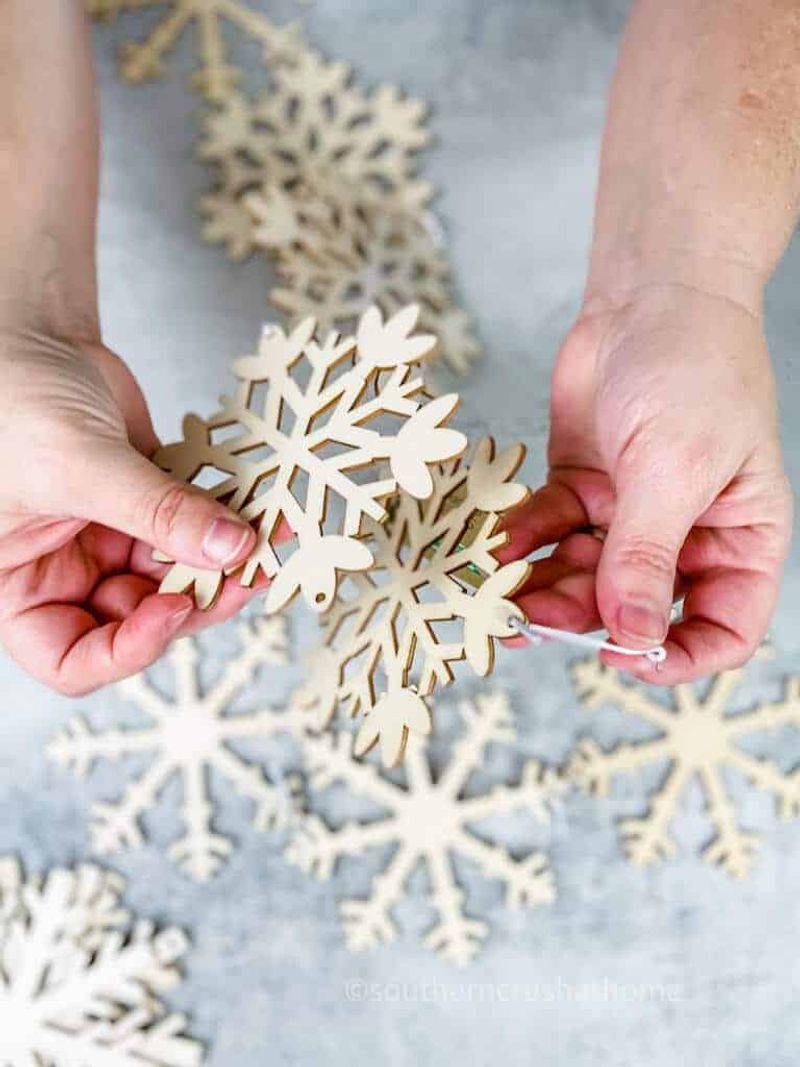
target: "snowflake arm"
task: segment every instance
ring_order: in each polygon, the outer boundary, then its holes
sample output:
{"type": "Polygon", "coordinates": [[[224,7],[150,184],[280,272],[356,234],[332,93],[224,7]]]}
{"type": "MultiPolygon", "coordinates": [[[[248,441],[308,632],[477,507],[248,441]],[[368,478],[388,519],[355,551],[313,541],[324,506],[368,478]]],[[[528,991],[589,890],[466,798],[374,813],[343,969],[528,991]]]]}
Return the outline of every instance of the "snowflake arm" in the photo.
{"type": "Polygon", "coordinates": [[[218,103],[228,98],[241,78],[241,72],[229,64],[220,23],[228,21],[264,47],[266,58],[279,62],[291,60],[300,48],[301,40],[297,26],[278,27],[241,0],[88,0],[89,13],[95,18],[110,21],[126,10],[137,10],[169,4],[170,9],[155,26],[145,40],[128,42],[123,46],[120,56],[120,72],[126,81],[136,84],[163,76],[164,60],[174,48],[190,24],[196,22],[201,67],[190,77],[190,84],[209,100],[218,103]]]}

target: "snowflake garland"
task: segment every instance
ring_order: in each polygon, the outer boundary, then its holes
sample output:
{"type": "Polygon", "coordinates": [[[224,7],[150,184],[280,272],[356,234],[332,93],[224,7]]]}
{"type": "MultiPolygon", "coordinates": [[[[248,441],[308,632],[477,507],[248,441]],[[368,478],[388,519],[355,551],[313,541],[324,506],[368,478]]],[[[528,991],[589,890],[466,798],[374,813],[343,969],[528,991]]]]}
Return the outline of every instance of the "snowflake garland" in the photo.
{"type": "Polygon", "coordinates": [[[222,29],[223,22],[228,22],[262,45],[266,60],[277,63],[291,61],[301,48],[302,39],[296,26],[279,27],[242,0],[86,0],[89,13],[98,20],[113,21],[123,12],[168,6],[169,10],[157,23],[144,41],[131,41],[122,46],[120,57],[120,74],[128,83],[137,84],[160,77],[164,71],[164,60],[193,22],[196,26],[201,66],[190,78],[190,85],[211,101],[220,102],[226,100],[241,79],[241,71],[227,62],[227,50],[222,29]]]}
{"type": "Polygon", "coordinates": [[[800,769],[785,775],[775,764],[748,754],[735,743],[745,736],[790,726],[800,731],[800,678],[789,679],[782,701],[761,704],[745,713],[729,713],[729,702],[743,672],[733,671],[718,675],[704,699],[690,684],[674,688],[674,708],[665,707],[641,687],[625,684],[615,671],[593,660],[577,664],[573,672],[577,689],[585,707],[592,708],[609,703],[643,720],[659,732],[653,739],[621,744],[606,752],[590,739],[582,741],[568,763],[567,774],[574,783],[601,796],[606,794],[612,777],[668,761],[669,769],[651,799],[647,815],[621,822],[621,836],[627,856],[637,865],[648,866],[676,854],[670,828],[677,815],[679,802],[693,779],[700,782],[715,835],[702,854],[708,862],[719,865],[731,876],[742,879],[749,874],[758,837],[739,828],[734,807],[724,781],[723,768],[731,768],[753,784],[772,793],[784,818],[800,815],[800,769]]]}
{"type": "Polygon", "coordinates": [[[494,639],[514,636],[508,620],[522,613],[509,599],[524,582],[530,566],[525,560],[501,566],[494,553],[507,539],[499,529],[501,514],[523,501],[528,489],[512,480],[525,454],[521,444],[496,455],[493,442],[488,437],[478,444],[470,465],[456,461],[435,469],[433,494],[421,502],[402,494],[388,524],[371,523],[367,530],[375,560],[374,569],[348,577],[353,594],[342,595],[322,620],[324,642],[312,658],[309,680],[296,697],[319,729],[326,725],[340,707],[351,716],[365,715],[356,740],[356,752],[362,754],[379,741],[385,765],[400,763],[410,733],[429,734],[431,721],[424,697],[453,680],[452,664],[464,658],[478,675],[485,676],[492,670],[494,639]]]}
{"type": "Polygon", "coordinates": [[[524,811],[547,824],[552,806],[567,788],[557,773],[532,760],[526,763],[518,783],[501,783],[482,793],[469,793],[469,783],[490,744],[513,744],[515,737],[508,699],[497,691],[459,705],[466,732],[453,746],[447,764],[436,777],[417,737],[409,741],[402,785],[382,774],[375,765],[356,760],[351,753],[352,738],[346,734],[307,736],[304,746],[311,786],[317,794],[336,782],[382,809],[387,814],[369,821],[351,822],[334,831],[316,814],[309,814],[300,824],[286,855],[290,862],[321,879],[330,879],[340,859],[391,844],[397,847],[380,875],[374,878],[367,899],[347,899],[340,906],[348,946],[358,952],[395,939],[397,929],[390,913],[403,895],[407,881],[421,864],[426,870],[437,921],[425,938],[425,945],[455,965],[465,965],[475,956],[488,933],[487,923],[469,917],[464,908],[464,894],[453,871],[453,858],[465,859],[477,866],[485,877],[499,880],[505,888],[506,902],[510,907],[537,907],[551,902],[555,896],[554,880],[545,854],[534,850],[517,860],[488,834],[472,829],[482,819],[524,811]]]}
{"type": "Polygon", "coordinates": [[[230,743],[254,738],[265,741],[279,734],[293,733],[293,715],[272,707],[259,707],[247,712],[228,712],[231,703],[249,686],[262,664],[285,664],[287,657],[285,622],[277,617],[239,624],[240,652],[226,663],[220,675],[204,694],[198,681],[199,653],[197,644],[191,637],[176,642],[166,656],[174,676],[174,694],[170,698],[160,693],[143,673],[119,683],[119,691],[140,709],[148,722],[142,727],[93,730],[82,716],[74,718],[48,746],[48,758],[85,779],[96,761],[115,761],[134,754],[153,754],[150,764],[117,801],[94,804],[91,837],[93,849],[101,856],[140,846],[144,840],[140,820],[156,804],[162,791],[171,779],[180,779],[183,791],[180,810],[185,834],[169,849],[169,858],[197,883],[210,880],[232,852],[233,841],[213,830],[214,803],[210,792],[209,773],[218,772],[254,805],[253,825],[260,830],[283,828],[290,822],[297,804],[296,783],[292,779],[279,783],[270,783],[261,768],[232,750],[230,743]]]}
{"type": "Polygon", "coordinates": [[[435,188],[418,175],[419,152],[430,143],[426,105],[385,84],[368,93],[355,83],[349,64],[328,61],[308,45],[296,24],[280,28],[241,0],[86,0],[91,15],[108,22],[124,12],[169,4],[169,9],[144,41],[124,44],[120,59],[121,76],[134,84],[162,75],[164,59],[191,24],[196,24],[201,67],[189,80],[210,102],[197,155],[214,169],[214,185],[199,201],[204,239],[224,245],[230,258],[240,261],[261,248],[275,263],[281,283],[270,292],[270,300],[295,318],[311,313],[324,327],[351,330],[356,317],[374,302],[388,315],[412,301],[423,306],[422,325],[439,336],[437,352],[456,372],[465,373],[480,351],[469,317],[455,302],[450,274],[432,218],[425,213],[435,188]],[[243,73],[229,63],[221,24],[229,22],[263,46],[268,90],[252,101],[236,89],[243,73]]]}
{"type": "MultiPolygon", "coordinates": [[[[413,376],[415,365],[434,347],[435,337],[412,333],[419,309],[407,307],[385,322],[374,307],[361,316],[355,338],[329,334],[322,344],[314,339],[314,320],[307,319],[288,336],[276,326],[264,331],[258,355],[236,360],[232,366],[241,383],[237,395],[222,398],[222,410],[208,419],[186,416],[182,441],[159,450],[154,461],[186,483],[213,469],[220,480],[208,490],[256,527],[259,537],[241,573],[242,584],[251,584],[260,571],[273,580],[267,598],[267,611],[280,610],[299,590],[313,611],[324,612],[333,600],[339,573],[367,569],[374,562],[370,550],[358,538],[365,520],[381,521],[386,515],[382,501],[400,486],[414,496],[427,496],[433,488],[427,465],[462,453],[467,443],[463,433],[444,427],[459,402],[456,393],[430,400],[424,395],[422,378],[413,376]],[[277,544],[288,529],[297,539],[290,546],[283,542],[283,561],[277,544]],[[388,414],[396,420],[390,427],[382,419],[388,414]],[[267,384],[263,397],[256,387],[267,384]]],[[[162,591],[181,592],[193,590],[199,607],[210,606],[222,585],[223,573],[174,564],[161,585],[162,591]]]]}
{"type": "Polygon", "coordinates": [[[117,875],[92,866],[54,870],[45,877],[25,877],[17,860],[6,856],[0,862],[0,1061],[7,1067],[167,1067],[199,1067],[205,1061],[201,1045],[184,1034],[186,1018],[166,1012],[159,998],[179,984],[179,963],[187,948],[186,937],[177,929],[156,930],[150,922],[138,922],[131,928],[128,915],[119,903],[125,884],[117,875]]]}

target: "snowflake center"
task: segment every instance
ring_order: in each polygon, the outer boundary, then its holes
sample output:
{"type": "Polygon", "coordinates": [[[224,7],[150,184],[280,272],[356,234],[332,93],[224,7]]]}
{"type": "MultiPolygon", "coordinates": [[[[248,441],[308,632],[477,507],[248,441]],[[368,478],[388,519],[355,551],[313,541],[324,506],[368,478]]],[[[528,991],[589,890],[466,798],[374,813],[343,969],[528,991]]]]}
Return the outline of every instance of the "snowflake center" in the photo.
{"type": "Polygon", "coordinates": [[[452,841],[453,836],[460,827],[461,821],[458,805],[448,797],[442,795],[435,789],[417,789],[408,794],[398,821],[403,824],[398,836],[403,840],[413,842],[421,853],[430,849],[441,850],[442,841],[452,841]]]}
{"type": "Polygon", "coordinates": [[[718,763],[720,751],[727,747],[727,733],[724,719],[703,706],[677,716],[671,730],[671,736],[675,749],[680,752],[683,762],[694,767],[718,763]]]}
{"type": "Polygon", "coordinates": [[[169,716],[164,721],[162,731],[162,746],[165,758],[175,764],[194,764],[211,759],[219,745],[219,718],[201,701],[193,701],[175,705],[169,716]]]}

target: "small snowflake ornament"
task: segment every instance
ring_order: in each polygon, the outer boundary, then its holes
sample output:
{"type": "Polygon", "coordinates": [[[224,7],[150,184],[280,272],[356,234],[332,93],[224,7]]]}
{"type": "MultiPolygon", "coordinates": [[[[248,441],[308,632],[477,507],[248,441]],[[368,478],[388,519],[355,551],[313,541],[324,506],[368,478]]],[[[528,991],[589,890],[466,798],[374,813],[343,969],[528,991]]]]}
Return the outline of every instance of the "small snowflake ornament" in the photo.
{"type": "Polygon", "coordinates": [[[649,723],[658,733],[651,740],[623,743],[606,752],[590,739],[583,740],[571,758],[566,770],[573,783],[604,796],[613,777],[667,761],[667,774],[652,797],[646,816],[622,821],[621,834],[626,853],[633,863],[646,867],[674,855],[676,849],[669,828],[677,816],[679,801],[693,780],[702,787],[715,836],[703,853],[708,862],[720,865],[728,874],[741,879],[749,874],[758,838],[738,827],[734,804],[726,787],[723,772],[728,767],[753,784],[772,793],[784,818],[800,815],[800,770],[785,774],[775,764],[748,754],[736,742],[751,735],[786,727],[800,728],[800,679],[789,679],[783,699],[736,714],[729,711],[730,699],[743,672],[734,671],[718,675],[705,698],[690,684],[673,689],[673,707],[664,706],[641,687],[624,683],[615,671],[593,660],[577,664],[573,672],[577,690],[587,708],[608,704],[615,706],[649,723]]]}
{"type": "Polygon", "coordinates": [[[150,922],[137,922],[132,928],[119,900],[125,883],[116,875],[91,866],[50,872],[46,877],[25,877],[16,858],[0,858],[0,1062],[7,1067],[199,1067],[205,1060],[199,1043],[184,1035],[186,1018],[166,1011],[159,998],[179,984],[179,963],[188,945],[185,936],[176,929],[156,930],[150,922]]]}
{"type": "Polygon", "coordinates": [[[281,284],[269,293],[270,302],[294,320],[314,313],[321,328],[352,329],[363,307],[375,304],[388,316],[409,303],[420,304],[420,326],[439,337],[437,351],[454,371],[466,372],[479,351],[468,316],[453,304],[451,272],[447,261],[424,216],[367,209],[347,226],[313,209],[319,202],[302,200],[283,194],[279,196],[261,194],[248,197],[247,204],[259,222],[254,240],[274,255],[281,284]]]}
{"type": "Polygon", "coordinates": [[[269,90],[253,103],[239,93],[229,96],[219,108],[210,109],[205,116],[205,134],[198,148],[199,158],[216,166],[220,188],[237,199],[245,189],[267,185],[287,191],[301,191],[347,215],[367,204],[417,211],[430,200],[434,187],[417,177],[418,154],[431,140],[425,125],[426,107],[421,102],[404,96],[393,86],[382,86],[368,94],[352,81],[351,67],[342,62],[330,62],[309,48],[301,49],[292,62],[271,67],[269,90]]]}
{"type": "MultiPolygon", "coordinates": [[[[382,501],[400,486],[414,496],[426,496],[432,488],[428,465],[461,454],[467,445],[463,433],[445,427],[459,400],[454,393],[427,400],[421,378],[414,375],[415,365],[434,348],[435,337],[413,333],[419,309],[411,306],[384,322],[379,310],[371,307],[360,319],[355,338],[330,334],[322,344],[315,339],[313,318],[305,320],[288,336],[277,326],[266,329],[257,355],[236,360],[232,368],[241,382],[236,395],[222,398],[222,410],[205,420],[191,414],[184,420],[182,441],[159,450],[154,460],[174,476],[188,482],[209,471],[217,472],[217,482],[209,491],[257,528],[258,541],[241,573],[242,584],[251,584],[261,570],[271,581],[266,610],[278,611],[299,591],[313,611],[324,612],[333,600],[340,572],[366,570],[374,561],[369,547],[358,539],[367,520],[379,522],[386,516],[382,501]],[[278,555],[278,540],[283,537],[284,559],[278,555]],[[286,528],[297,538],[286,545],[286,528]]],[[[193,592],[199,606],[209,607],[220,590],[224,574],[174,564],[161,585],[162,591],[193,592]]]]}
{"type": "Polygon", "coordinates": [[[494,553],[507,540],[499,528],[502,514],[522,501],[529,490],[512,480],[525,455],[521,444],[496,455],[493,442],[488,437],[479,443],[470,464],[455,461],[432,470],[433,492],[423,501],[401,494],[388,524],[371,523],[367,528],[375,563],[371,570],[349,577],[350,595],[345,592],[322,620],[324,643],[311,660],[310,679],[296,697],[318,728],[323,728],[341,706],[350,716],[365,716],[356,740],[356,753],[363,754],[379,741],[385,765],[399,764],[410,733],[428,734],[432,723],[424,698],[453,680],[452,664],[465,658],[477,675],[486,676],[493,668],[494,640],[515,635],[509,621],[522,613],[510,599],[526,579],[530,564],[521,560],[501,566],[494,553]]]}
{"type": "Polygon", "coordinates": [[[502,882],[509,907],[537,907],[551,902],[555,896],[554,880],[545,854],[534,850],[517,860],[489,834],[473,829],[483,819],[525,811],[539,821],[548,823],[551,807],[566,789],[558,774],[534,761],[526,762],[519,782],[497,784],[484,793],[469,793],[471,777],[483,764],[485,749],[493,743],[513,744],[515,737],[509,704],[504,694],[496,691],[459,705],[466,732],[452,747],[449,760],[436,776],[417,737],[410,739],[404,769],[404,785],[385,776],[376,766],[352,758],[351,739],[347,734],[307,736],[304,746],[312,790],[321,791],[336,782],[382,809],[385,815],[332,830],[316,813],[303,820],[287,853],[290,862],[321,879],[330,879],[340,859],[390,845],[397,846],[382,872],[373,879],[368,898],[344,900],[340,908],[349,947],[358,952],[395,939],[397,931],[391,912],[404,894],[406,884],[418,866],[426,870],[437,921],[425,938],[425,945],[455,965],[465,965],[474,957],[488,933],[488,925],[465,914],[463,893],[452,866],[455,858],[468,860],[488,878],[502,882]]]}
{"type": "Polygon", "coordinates": [[[190,24],[195,24],[201,67],[191,76],[190,85],[214,103],[224,101],[232,92],[241,79],[241,72],[227,62],[227,48],[221,25],[228,22],[262,45],[267,59],[273,62],[291,61],[301,48],[301,38],[297,26],[278,27],[243,0],[86,0],[89,13],[98,20],[110,21],[126,11],[168,7],[167,11],[157,23],[144,41],[126,43],[120,53],[120,73],[126,81],[136,84],[160,77],[164,71],[164,59],[174,48],[190,24]]]}
{"type": "Polygon", "coordinates": [[[174,695],[167,697],[151,685],[145,672],[119,684],[120,693],[139,707],[147,722],[140,727],[93,730],[83,717],[75,717],[48,746],[49,759],[85,778],[96,761],[116,761],[133,754],[151,755],[149,767],[131,783],[119,800],[94,804],[91,838],[94,851],[103,856],[142,845],[141,818],[158,803],[161,792],[173,778],[182,784],[181,814],[185,833],[171,848],[168,856],[191,878],[201,883],[211,879],[233,850],[233,841],[213,830],[214,804],[210,793],[209,774],[216,771],[254,805],[253,824],[259,829],[284,828],[293,816],[296,800],[293,781],[271,784],[260,767],[233,751],[229,743],[255,738],[262,740],[293,731],[294,717],[273,707],[258,707],[251,711],[228,711],[233,700],[249,686],[261,665],[286,663],[287,649],[284,621],[278,619],[263,619],[239,624],[241,651],[225,664],[217,680],[203,693],[198,680],[199,648],[191,637],[176,642],[166,656],[174,676],[174,695]]]}

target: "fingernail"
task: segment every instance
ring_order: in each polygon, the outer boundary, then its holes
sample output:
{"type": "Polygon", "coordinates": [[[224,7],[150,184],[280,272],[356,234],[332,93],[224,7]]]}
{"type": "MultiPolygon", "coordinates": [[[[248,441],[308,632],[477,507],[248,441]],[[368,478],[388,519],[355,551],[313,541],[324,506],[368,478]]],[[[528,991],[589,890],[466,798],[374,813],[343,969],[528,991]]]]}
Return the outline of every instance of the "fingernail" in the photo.
{"type": "Polygon", "coordinates": [[[217,518],[212,523],[206,533],[202,547],[204,556],[212,563],[218,566],[224,566],[238,558],[245,546],[252,536],[252,530],[249,526],[231,519],[217,518]]]}
{"type": "Polygon", "coordinates": [[[668,620],[666,614],[654,606],[642,604],[625,603],[618,609],[617,622],[620,631],[643,644],[657,643],[663,640],[667,632],[668,626],[668,620]]]}

